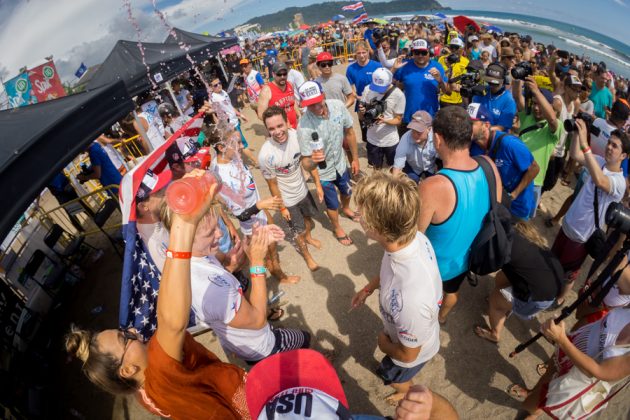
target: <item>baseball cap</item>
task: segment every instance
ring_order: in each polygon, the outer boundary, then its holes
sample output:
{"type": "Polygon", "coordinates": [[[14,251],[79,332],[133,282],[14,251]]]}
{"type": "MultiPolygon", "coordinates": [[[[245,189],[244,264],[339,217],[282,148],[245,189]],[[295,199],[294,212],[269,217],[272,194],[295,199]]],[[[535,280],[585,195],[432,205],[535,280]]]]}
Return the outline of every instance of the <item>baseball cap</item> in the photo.
{"type": "Polygon", "coordinates": [[[198,150],[198,146],[196,142],[191,138],[184,138],[180,137],[175,140],[165,151],[165,157],[169,165],[185,162],[186,159],[196,154],[198,150]]]}
{"type": "Polygon", "coordinates": [[[490,64],[486,69],[485,73],[485,77],[486,81],[490,84],[503,84],[505,77],[505,68],[497,64],[490,64]]]}
{"type": "Polygon", "coordinates": [[[199,148],[198,152],[184,159],[184,162],[190,164],[196,168],[201,169],[208,169],[210,165],[212,157],[210,147],[203,147],[199,148]]]}
{"type": "Polygon", "coordinates": [[[417,39],[412,42],[411,47],[412,50],[428,50],[428,44],[426,40],[422,39],[417,39]]]}
{"type": "Polygon", "coordinates": [[[569,84],[576,87],[581,88],[583,84],[577,76],[572,74],[569,74],[567,77],[569,78],[570,82],[569,84]]]}
{"type": "Polygon", "coordinates": [[[287,66],[284,62],[280,61],[278,61],[274,63],[272,67],[272,73],[277,73],[283,70],[288,71],[288,67],[287,66]]]}
{"type": "Polygon", "coordinates": [[[467,111],[472,121],[481,121],[485,122],[490,120],[491,115],[487,108],[483,104],[477,103],[472,103],[468,105],[467,111]]]}
{"type": "Polygon", "coordinates": [[[332,61],[333,61],[333,57],[331,53],[327,52],[322,52],[317,55],[316,60],[317,63],[321,62],[332,61]]]}
{"type": "Polygon", "coordinates": [[[472,35],[468,37],[468,40],[469,42],[478,41],[479,39],[476,35],[472,35]]]}
{"type": "Polygon", "coordinates": [[[424,111],[416,111],[412,116],[411,120],[407,126],[408,129],[412,129],[419,132],[424,132],[432,126],[432,117],[428,112],[424,111]]]}
{"type": "Polygon", "coordinates": [[[299,349],[286,352],[277,353],[258,362],[248,373],[245,387],[247,404],[252,418],[260,420],[274,419],[279,420],[293,420],[309,418],[316,419],[350,419],[348,404],[341,383],[333,366],[322,354],[310,349],[299,349]],[[288,411],[286,405],[294,401],[294,409],[288,411]],[[305,413],[308,399],[309,414],[305,413]],[[301,412],[295,408],[302,406],[301,412]]]}
{"type": "Polygon", "coordinates": [[[382,93],[386,92],[392,82],[393,78],[392,72],[387,69],[382,67],[375,70],[372,75],[372,81],[369,86],[370,90],[378,93],[382,93]]]}
{"type": "Polygon", "coordinates": [[[244,58],[240,60],[239,63],[241,65],[249,64],[250,62],[250,60],[246,58],[244,58]]]}
{"type": "Polygon", "coordinates": [[[450,40],[449,45],[453,46],[457,46],[461,48],[465,47],[464,46],[464,44],[462,40],[458,37],[455,37],[450,40]]]}
{"type": "Polygon", "coordinates": [[[300,105],[302,106],[306,106],[318,103],[324,100],[324,96],[323,89],[320,84],[314,81],[308,81],[299,86],[298,91],[301,100],[300,105]]]}
{"type": "Polygon", "coordinates": [[[147,199],[151,194],[160,190],[170,183],[172,179],[172,172],[169,170],[163,170],[160,174],[156,174],[152,171],[149,168],[143,177],[141,182],[136,193],[136,200],[141,201],[147,199]]]}
{"type": "Polygon", "coordinates": [[[540,88],[540,90],[543,95],[548,102],[549,104],[553,104],[553,93],[549,90],[545,88],[540,88]]]}

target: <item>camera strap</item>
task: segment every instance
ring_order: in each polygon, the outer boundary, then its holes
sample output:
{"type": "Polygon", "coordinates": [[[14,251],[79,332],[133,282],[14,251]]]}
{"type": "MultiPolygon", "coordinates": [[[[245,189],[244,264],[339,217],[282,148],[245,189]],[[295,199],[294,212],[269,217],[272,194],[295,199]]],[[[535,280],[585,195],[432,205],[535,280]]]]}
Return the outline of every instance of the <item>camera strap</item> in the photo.
{"type": "Polygon", "coordinates": [[[593,203],[594,211],[595,225],[596,229],[600,229],[599,217],[598,194],[599,189],[595,186],[593,203]]]}
{"type": "Polygon", "coordinates": [[[491,153],[490,156],[493,160],[495,159],[499,149],[500,149],[501,144],[503,139],[508,133],[505,132],[499,136],[496,141],[493,148],[491,153]]]}
{"type": "Polygon", "coordinates": [[[524,129],[519,132],[519,136],[522,137],[523,135],[532,131],[540,129],[544,127],[544,123],[541,123],[539,122],[535,124],[528,127],[524,129]]]}
{"type": "Polygon", "coordinates": [[[395,86],[393,85],[391,85],[380,100],[378,101],[385,102],[387,98],[388,98],[395,88],[395,86]]]}

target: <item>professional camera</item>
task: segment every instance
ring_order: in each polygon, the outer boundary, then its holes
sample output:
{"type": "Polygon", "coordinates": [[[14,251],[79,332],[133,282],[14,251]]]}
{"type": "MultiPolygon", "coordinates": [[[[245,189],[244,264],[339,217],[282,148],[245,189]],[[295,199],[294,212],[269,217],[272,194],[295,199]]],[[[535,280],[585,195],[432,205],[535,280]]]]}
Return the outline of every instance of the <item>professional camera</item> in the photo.
{"type": "Polygon", "coordinates": [[[459,52],[455,52],[448,55],[445,60],[448,65],[452,65],[458,63],[460,60],[460,56],[459,52]]]}
{"type": "Polygon", "coordinates": [[[375,43],[379,43],[382,39],[388,35],[387,31],[385,29],[381,28],[375,28],[372,32],[372,36],[375,42],[375,43]]]}
{"type": "Polygon", "coordinates": [[[564,121],[564,125],[565,131],[569,133],[577,130],[577,126],[575,120],[576,119],[582,119],[586,124],[590,133],[595,136],[599,136],[601,132],[601,129],[593,125],[593,118],[590,114],[580,111],[575,117],[575,119],[567,119],[564,121]]]}
{"type": "Polygon", "coordinates": [[[457,76],[449,80],[450,83],[460,83],[460,94],[464,97],[470,99],[474,96],[482,96],[486,94],[486,85],[482,83],[482,78],[479,69],[474,64],[476,63],[472,62],[466,68],[467,72],[459,76],[457,76]]]}
{"type": "Polygon", "coordinates": [[[605,217],[606,224],[611,228],[615,229],[619,229],[622,233],[626,234],[630,233],[630,209],[627,208],[620,203],[616,202],[611,202],[606,212],[605,217]]]}
{"type": "Polygon", "coordinates": [[[365,112],[363,115],[363,123],[365,127],[368,127],[374,125],[376,121],[384,112],[386,108],[385,101],[376,99],[373,99],[369,102],[362,102],[362,104],[365,108],[365,112]]]}
{"type": "Polygon", "coordinates": [[[517,80],[523,80],[527,77],[533,75],[533,71],[531,65],[528,61],[522,61],[514,66],[511,71],[512,77],[517,80]]]}

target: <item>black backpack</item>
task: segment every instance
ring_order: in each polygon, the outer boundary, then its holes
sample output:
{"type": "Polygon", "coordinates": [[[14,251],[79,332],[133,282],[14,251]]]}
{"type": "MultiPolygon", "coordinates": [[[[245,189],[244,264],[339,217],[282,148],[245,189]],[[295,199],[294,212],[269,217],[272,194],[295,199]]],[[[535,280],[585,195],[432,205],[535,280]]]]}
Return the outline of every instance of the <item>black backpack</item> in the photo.
{"type": "Polygon", "coordinates": [[[471,245],[469,264],[469,270],[473,273],[480,275],[485,275],[497,271],[510,261],[513,236],[511,213],[507,208],[496,200],[496,181],[493,169],[488,160],[480,156],[472,158],[478,162],[483,171],[489,186],[490,200],[491,207],[483,220],[482,226],[471,245]]]}

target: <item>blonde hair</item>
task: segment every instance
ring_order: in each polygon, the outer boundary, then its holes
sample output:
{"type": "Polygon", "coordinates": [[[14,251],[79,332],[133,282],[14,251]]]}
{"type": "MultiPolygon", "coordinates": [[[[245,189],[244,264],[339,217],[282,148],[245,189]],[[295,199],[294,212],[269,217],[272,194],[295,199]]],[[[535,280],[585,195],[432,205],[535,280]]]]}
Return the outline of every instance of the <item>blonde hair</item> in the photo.
{"type": "Polygon", "coordinates": [[[405,244],[413,240],[417,232],[417,226],[420,208],[419,197],[417,191],[417,185],[407,177],[398,177],[385,172],[377,172],[372,175],[361,180],[358,184],[353,195],[356,203],[360,209],[362,219],[366,228],[375,232],[384,237],[387,242],[405,244]]]}
{"type": "Polygon", "coordinates": [[[367,41],[362,40],[355,42],[355,52],[359,49],[363,49],[369,52],[370,50],[369,45],[367,42],[367,41]]]}
{"type": "Polygon", "coordinates": [[[65,337],[65,347],[67,352],[83,362],[82,370],[91,382],[98,386],[102,389],[112,394],[130,394],[135,392],[140,388],[140,384],[134,379],[121,377],[119,373],[120,365],[120,360],[111,354],[100,351],[96,338],[98,335],[90,331],[80,329],[72,324],[69,331],[65,337]]]}
{"type": "Polygon", "coordinates": [[[527,240],[533,243],[537,246],[543,249],[548,249],[547,242],[543,237],[535,226],[535,225],[530,222],[518,221],[514,226],[515,230],[522,236],[527,240]]]}

